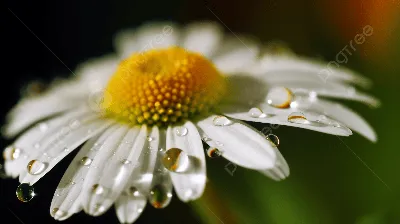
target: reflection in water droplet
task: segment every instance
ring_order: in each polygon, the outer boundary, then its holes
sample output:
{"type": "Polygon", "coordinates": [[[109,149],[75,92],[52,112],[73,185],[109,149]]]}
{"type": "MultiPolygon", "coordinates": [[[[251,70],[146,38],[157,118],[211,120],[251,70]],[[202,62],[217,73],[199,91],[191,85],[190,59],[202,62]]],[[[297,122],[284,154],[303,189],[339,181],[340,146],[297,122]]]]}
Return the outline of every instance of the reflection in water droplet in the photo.
{"type": "Polygon", "coordinates": [[[23,183],[19,185],[16,190],[16,195],[19,200],[23,202],[28,202],[33,199],[33,198],[35,195],[33,186],[31,186],[27,183],[23,183]]]}
{"type": "Polygon", "coordinates": [[[216,158],[221,156],[222,154],[217,148],[209,147],[207,150],[207,155],[211,158],[216,158]]]}
{"type": "Polygon", "coordinates": [[[279,137],[273,134],[268,134],[267,137],[269,141],[277,147],[279,146],[280,142],[279,138],[277,138],[279,137]]]}
{"type": "Polygon", "coordinates": [[[188,130],[187,128],[182,126],[183,127],[176,127],[175,130],[177,136],[182,136],[180,137],[185,136],[188,134],[188,130]]]}
{"type": "Polygon", "coordinates": [[[168,192],[166,188],[162,185],[155,185],[151,190],[149,196],[149,201],[151,205],[155,208],[161,209],[159,208],[164,208],[170,203],[172,195],[170,192],[168,192]]]}
{"type": "Polygon", "coordinates": [[[295,112],[291,113],[288,117],[288,121],[292,123],[303,124],[309,124],[309,122],[303,113],[299,112],[295,112]]]}
{"type": "Polygon", "coordinates": [[[262,118],[267,117],[267,115],[263,113],[263,111],[259,108],[253,107],[255,108],[251,108],[248,112],[249,115],[254,118],[262,118]]]}
{"type": "Polygon", "coordinates": [[[83,157],[80,161],[81,165],[85,166],[89,166],[91,164],[93,160],[87,157],[83,157]]]}
{"type": "Polygon", "coordinates": [[[267,103],[272,106],[278,108],[289,108],[290,106],[290,104],[293,99],[293,94],[288,88],[282,87],[272,87],[268,92],[266,99],[267,103]]]}
{"type": "Polygon", "coordinates": [[[213,124],[216,126],[227,126],[232,124],[232,121],[227,118],[228,117],[222,116],[215,116],[213,120],[213,124]]]}
{"type": "Polygon", "coordinates": [[[148,136],[147,138],[147,142],[148,141],[150,142],[154,140],[154,138],[150,136],[148,136]]]}
{"type": "Polygon", "coordinates": [[[92,190],[93,193],[97,195],[105,194],[107,193],[107,189],[102,186],[98,184],[94,184],[96,185],[93,185],[92,190]]]}
{"type": "Polygon", "coordinates": [[[37,175],[41,173],[45,170],[46,166],[46,164],[40,161],[36,160],[32,160],[28,163],[27,167],[28,173],[32,175],[37,175]]]}
{"type": "Polygon", "coordinates": [[[176,172],[183,172],[187,170],[189,166],[189,158],[187,154],[182,150],[178,148],[172,148],[168,150],[167,150],[164,155],[162,161],[164,167],[171,171],[176,172]]]}

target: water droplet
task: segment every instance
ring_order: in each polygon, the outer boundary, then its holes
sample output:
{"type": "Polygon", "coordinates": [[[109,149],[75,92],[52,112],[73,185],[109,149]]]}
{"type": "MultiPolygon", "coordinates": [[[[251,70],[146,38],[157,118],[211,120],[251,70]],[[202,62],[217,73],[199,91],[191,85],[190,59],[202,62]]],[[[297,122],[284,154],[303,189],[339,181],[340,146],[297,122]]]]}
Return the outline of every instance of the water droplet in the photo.
{"type": "Polygon", "coordinates": [[[152,206],[159,209],[164,208],[170,203],[172,195],[169,191],[168,193],[167,190],[163,185],[155,185],[151,190],[149,196],[149,201],[152,206]]]}
{"type": "Polygon", "coordinates": [[[218,141],[217,141],[214,143],[218,146],[224,146],[224,144],[218,141]]]}
{"type": "Polygon", "coordinates": [[[70,181],[71,186],[72,185],[75,185],[77,183],[73,181],[70,181]]]}
{"type": "Polygon", "coordinates": [[[183,127],[176,127],[175,130],[177,136],[182,136],[180,137],[185,136],[188,134],[188,130],[187,128],[182,126],[183,127]]]}
{"type": "Polygon", "coordinates": [[[22,150],[19,148],[17,148],[13,146],[8,146],[8,148],[7,146],[3,152],[3,156],[4,160],[15,160],[19,158],[22,153],[22,150]]]}
{"type": "Polygon", "coordinates": [[[131,163],[131,161],[126,159],[125,159],[121,161],[123,162],[122,163],[126,165],[131,163]]]}
{"type": "Polygon", "coordinates": [[[23,202],[28,202],[33,199],[33,198],[35,195],[33,186],[31,186],[27,183],[23,183],[19,185],[16,190],[16,195],[19,200],[23,202]]]}
{"type": "Polygon", "coordinates": [[[32,146],[34,146],[34,148],[38,149],[40,147],[40,143],[36,143],[32,146]]]}
{"type": "Polygon", "coordinates": [[[310,92],[309,93],[309,100],[312,101],[312,102],[316,100],[318,95],[317,92],[313,91],[312,91],[310,92]]]}
{"type": "MultiPolygon", "coordinates": [[[[79,127],[80,125],[80,121],[78,120],[73,120],[70,125],[71,128],[74,129],[79,127]]],[[[89,129],[88,132],[89,134],[91,131],[91,129],[89,129]]]]}
{"type": "Polygon", "coordinates": [[[57,219],[59,219],[67,215],[67,213],[63,211],[59,210],[59,208],[54,208],[52,211],[52,215],[53,217],[57,217],[57,219]]]}
{"type": "Polygon", "coordinates": [[[211,158],[216,158],[221,156],[222,154],[217,148],[209,147],[207,150],[207,155],[211,158]]]}
{"type": "Polygon", "coordinates": [[[28,163],[27,167],[28,173],[32,175],[37,175],[41,173],[45,170],[46,166],[46,164],[37,160],[32,160],[28,163]]]}
{"type": "Polygon", "coordinates": [[[205,135],[202,139],[204,142],[211,141],[212,139],[206,136],[205,135]]]}
{"type": "Polygon", "coordinates": [[[69,148],[65,147],[64,150],[64,152],[68,152],[69,150],[69,148]]]}
{"type": "Polygon", "coordinates": [[[308,120],[307,119],[303,113],[299,112],[295,112],[291,113],[288,117],[288,121],[292,123],[303,124],[309,124],[308,120]]]}
{"type": "Polygon", "coordinates": [[[154,138],[150,136],[148,136],[147,138],[147,142],[148,141],[150,142],[154,140],[154,138]]]}
{"type": "Polygon", "coordinates": [[[105,211],[105,207],[100,204],[96,204],[95,207],[96,212],[99,213],[103,213],[105,211]]]}
{"type": "Polygon", "coordinates": [[[80,161],[81,165],[85,166],[89,166],[91,164],[93,160],[87,157],[83,157],[80,161]]]}
{"type": "Polygon", "coordinates": [[[267,117],[267,115],[263,113],[263,111],[259,108],[253,107],[255,108],[251,108],[248,112],[249,115],[254,118],[262,118],[267,117]]]}
{"type": "Polygon", "coordinates": [[[215,116],[213,120],[213,124],[216,126],[227,126],[232,124],[232,121],[227,118],[228,117],[222,116],[215,116]]]}
{"type": "Polygon", "coordinates": [[[132,186],[130,187],[129,187],[127,191],[128,195],[136,197],[139,197],[140,195],[140,193],[136,187],[132,186]]]}
{"type": "Polygon", "coordinates": [[[184,194],[186,195],[184,196],[188,198],[192,196],[194,192],[193,191],[192,189],[187,189],[184,194]]]}
{"type": "Polygon", "coordinates": [[[162,162],[165,168],[166,168],[171,171],[176,172],[183,172],[187,170],[189,166],[189,158],[187,154],[182,150],[178,148],[172,148],[168,150],[167,150],[163,157],[162,162]]]}
{"type": "Polygon", "coordinates": [[[94,184],[96,185],[93,185],[92,190],[93,193],[97,195],[105,194],[107,193],[107,189],[102,186],[98,184],[94,184]]]}
{"type": "Polygon", "coordinates": [[[40,123],[39,125],[39,129],[41,132],[45,132],[48,128],[48,125],[45,123],[40,123]]]}
{"type": "Polygon", "coordinates": [[[162,152],[165,150],[162,148],[160,148],[159,151],[162,152]]]}
{"type": "Polygon", "coordinates": [[[276,146],[274,147],[278,147],[280,143],[280,141],[278,137],[279,136],[277,136],[273,134],[268,134],[267,137],[270,142],[276,146]]]}
{"type": "Polygon", "coordinates": [[[272,87],[268,92],[266,99],[268,104],[274,107],[279,108],[289,108],[290,106],[290,104],[293,99],[293,94],[288,88],[282,87],[272,87]]]}

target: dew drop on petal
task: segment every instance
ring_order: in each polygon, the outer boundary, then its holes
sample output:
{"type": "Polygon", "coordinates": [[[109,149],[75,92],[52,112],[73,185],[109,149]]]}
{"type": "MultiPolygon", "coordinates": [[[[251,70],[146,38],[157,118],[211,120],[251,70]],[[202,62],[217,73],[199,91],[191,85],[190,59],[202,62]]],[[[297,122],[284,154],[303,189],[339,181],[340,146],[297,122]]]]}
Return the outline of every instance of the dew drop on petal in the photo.
{"type": "Polygon", "coordinates": [[[254,118],[263,118],[267,116],[267,115],[263,113],[263,111],[259,108],[253,107],[255,108],[251,108],[248,112],[249,116],[253,117],[254,118]]]}
{"type": "Polygon", "coordinates": [[[46,164],[40,161],[36,160],[32,160],[28,163],[27,167],[28,173],[32,175],[37,175],[41,173],[45,170],[46,166],[46,164]]]}
{"type": "Polygon", "coordinates": [[[125,160],[122,160],[122,163],[126,165],[129,164],[131,164],[131,161],[127,159],[123,159],[125,160]]]}
{"type": "Polygon", "coordinates": [[[176,172],[183,172],[187,170],[189,166],[189,158],[187,154],[182,150],[178,148],[171,148],[166,151],[162,159],[162,164],[163,162],[164,167],[171,171],[176,172]]]}
{"type": "Polygon", "coordinates": [[[205,135],[202,139],[204,142],[211,141],[212,139],[206,136],[205,135]]]}
{"type": "Polygon", "coordinates": [[[40,143],[36,143],[32,146],[37,149],[40,148],[40,143]]]}
{"type": "Polygon", "coordinates": [[[272,87],[268,92],[266,99],[267,103],[272,106],[278,108],[289,108],[290,106],[290,104],[293,99],[293,94],[288,88],[284,87],[272,87]]]}
{"type": "Polygon", "coordinates": [[[148,141],[150,142],[154,140],[154,138],[150,136],[148,136],[147,138],[147,142],[148,141]]]}
{"type": "Polygon", "coordinates": [[[48,129],[48,125],[45,123],[40,123],[39,126],[39,130],[43,132],[44,132],[48,129]]]}
{"type": "Polygon", "coordinates": [[[127,193],[127,194],[131,196],[138,197],[140,196],[140,192],[139,191],[136,187],[132,186],[128,188],[127,193]]]}
{"type": "Polygon", "coordinates": [[[19,200],[23,202],[28,202],[33,199],[33,198],[35,195],[33,186],[31,186],[27,183],[23,183],[19,185],[16,190],[16,195],[18,199],[19,200]]]}
{"type": "Polygon", "coordinates": [[[306,117],[303,113],[299,112],[295,112],[291,113],[288,117],[288,121],[292,123],[301,124],[309,124],[309,123],[306,117]]]}
{"type": "Polygon", "coordinates": [[[186,136],[188,133],[188,129],[186,127],[182,126],[183,127],[176,127],[175,130],[176,135],[182,137],[182,136],[186,136]]]}
{"type": "Polygon", "coordinates": [[[85,166],[89,166],[92,162],[93,160],[91,158],[87,157],[83,157],[80,161],[81,165],[85,166]]]}
{"type": "Polygon", "coordinates": [[[154,208],[158,208],[159,209],[164,208],[170,203],[172,195],[170,192],[168,192],[166,188],[162,185],[155,185],[151,190],[149,195],[149,199],[148,199],[150,203],[154,208]]]}
{"type": "Polygon", "coordinates": [[[19,148],[12,146],[8,146],[3,152],[3,156],[4,160],[14,160],[18,159],[21,155],[22,154],[22,150],[19,148]]]}
{"type": "Polygon", "coordinates": [[[213,120],[213,124],[216,126],[227,126],[232,124],[232,121],[227,118],[228,117],[222,116],[215,116],[213,120]]]}
{"type": "Polygon", "coordinates": [[[209,147],[207,150],[207,156],[211,158],[216,158],[221,156],[222,154],[217,148],[209,147]]]}
{"type": "Polygon", "coordinates": [[[67,212],[65,212],[61,210],[58,209],[60,208],[54,208],[51,213],[52,213],[52,216],[57,217],[55,218],[59,219],[67,215],[67,212]]]}
{"type": "Polygon", "coordinates": [[[273,134],[268,134],[267,137],[269,141],[273,144],[274,144],[275,147],[278,147],[280,143],[280,141],[278,137],[279,136],[277,136],[273,134]]]}
{"type": "Polygon", "coordinates": [[[99,195],[105,194],[107,193],[107,189],[102,186],[98,184],[96,184],[92,186],[92,191],[94,194],[99,195]]]}

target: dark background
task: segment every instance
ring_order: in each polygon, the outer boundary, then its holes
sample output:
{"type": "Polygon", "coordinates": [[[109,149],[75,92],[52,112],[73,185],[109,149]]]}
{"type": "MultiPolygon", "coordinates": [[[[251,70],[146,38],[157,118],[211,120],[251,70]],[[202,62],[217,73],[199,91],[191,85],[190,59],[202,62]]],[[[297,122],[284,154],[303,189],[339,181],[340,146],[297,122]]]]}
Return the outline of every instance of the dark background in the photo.
{"type": "MultiPolygon", "coordinates": [[[[205,194],[202,199],[187,205],[174,198],[169,207],[160,211],[147,206],[137,223],[311,223],[346,223],[371,224],[400,223],[400,213],[399,198],[400,194],[399,167],[400,149],[398,145],[400,84],[399,72],[400,50],[400,1],[332,1],[327,0],[313,1],[266,0],[210,1],[196,0],[186,1],[8,1],[2,14],[2,36],[3,41],[1,81],[1,119],[19,99],[21,87],[34,80],[49,81],[56,77],[67,77],[78,64],[86,60],[113,51],[112,39],[115,32],[128,27],[136,27],[144,22],[166,20],[184,24],[197,20],[209,20],[226,23],[226,32],[250,33],[263,41],[280,40],[285,42],[297,53],[329,61],[360,32],[365,25],[372,25],[374,33],[350,58],[346,65],[370,78],[375,84],[370,92],[382,100],[383,107],[373,110],[358,103],[345,102],[359,112],[375,127],[379,137],[378,143],[374,144],[356,134],[349,138],[342,138],[350,150],[336,137],[304,130],[282,127],[274,132],[282,139],[280,148],[291,168],[291,176],[285,181],[276,183],[257,173],[240,168],[231,176],[225,171],[226,161],[222,159],[208,161],[208,172],[209,180],[205,194]]],[[[6,179],[0,180],[0,223],[55,223],[49,213],[50,202],[57,184],[73,156],[72,154],[34,186],[38,196],[28,203],[20,203],[15,196],[15,189],[18,185],[18,180],[6,179]]],[[[62,223],[118,223],[114,209],[110,209],[104,216],[94,218],[80,212],[62,223]]],[[[11,141],[0,139],[0,146],[5,147],[11,141]]]]}

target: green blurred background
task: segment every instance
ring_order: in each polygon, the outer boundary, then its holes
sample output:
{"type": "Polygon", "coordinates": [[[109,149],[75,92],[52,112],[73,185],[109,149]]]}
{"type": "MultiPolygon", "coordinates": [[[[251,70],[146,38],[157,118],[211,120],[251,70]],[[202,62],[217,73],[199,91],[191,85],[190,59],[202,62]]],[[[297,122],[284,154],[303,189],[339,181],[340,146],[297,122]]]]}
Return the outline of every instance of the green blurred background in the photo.
{"type": "MultiPolygon", "coordinates": [[[[372,224],[400,223],[400,175],[400,148],[397,144],[400,124],[399,110],[400,80],[398,73],[400,69],[400,1],[396,0],[365,1],[361,0],[342,1],[316,0],[293,1],[285,0],[240,0],[236,1],[210,0],[194,0],[190,1],[134,1],[84,2],[75,1],[59,3],[46,2],[48,9],[36,6],[48,13],[47,17],[29,9],[30,5],[13,5],[9,6],[29,25],[35,27],[34,31],[70,68],[88,58],[112,51],[111,39],[114,32],[127,27],[133,27],[150,20],[168,19],[183,24],[198,20],[213,20],[225,24],[226,32],[245,33],[255,36],[265,43],[275,40],[283,41],[298,54],[330,61],[367,25],[374,27],[373,35],[367,38],[348,59],[346,66],[370,78],[374,84],[368,92],[379,98],[383,104],[379,109],[373,109],[359,103],[342,101],[364,116],[375,129],[378,135],[378,143],[372,143],[357,134],[347,138],[341,138],[296,128],[281,127],[273,132],[281,139],[280,149],[291,167],[291,176],[285,181],[275,182],[258,173],[238,167],[232,175],[226,171],[227,161],[221,158],[208,160],[208,183],[203,198],[187,206],[175,199],[170,208],[162,214],[163,220],[156,223],[224,223],[319,224],[341,223],[372,224]],[[60,26],[52,26],[50,15],[62,22],[60,26]],[[40,25],[28,24],[32,17],[39,18],[40,25]],[[185,222],[175,216],[185,216],[185,222]]],[[[16,20],[11,16],[12,25],[23,32],[30,46],[34,45],[51,63],[46,68],[45,63],[32,65],[34,75],[42,72],[41,78],[52,78],[57,73],[68,73],[66,69],[16,20]]],[[[147,209],[142,220],[158,220],[150,217],[159,215],[158,211],[147,209]]],[[[18,213],[19,205],[8,201],[11,209],[18,213]]],[[[9,102],[3,112],[7,111],[14,102],[9,102]]],[[[13,187],[18,186],[15,181],[7,183],[13,187]]],[[[48,210],[39,212],[48,216],[48,210]]],[[[31,52],[26,52],[31,57],[36,56],[31,52]]],[[[116,223],[115,217],[111,221],[106,223],[116,223]]]]}

